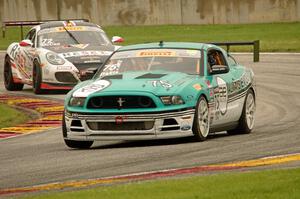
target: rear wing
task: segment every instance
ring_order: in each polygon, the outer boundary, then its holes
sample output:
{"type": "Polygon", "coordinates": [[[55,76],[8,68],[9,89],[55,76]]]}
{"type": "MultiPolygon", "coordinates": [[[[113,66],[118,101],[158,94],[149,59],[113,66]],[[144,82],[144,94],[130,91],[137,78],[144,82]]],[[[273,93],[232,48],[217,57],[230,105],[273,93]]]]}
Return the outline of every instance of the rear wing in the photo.
{"type": "Polygon", "coordinates": [[[89,22],[89,20],[87,19],[67,19],[65,20],[51,20],[33,21],[4,21],[2,24],[2,37],[5,38],[6,28],[6,27],[11,26],[19,26],[21,29],[20,33],[21,37],[22,40],[24,36],[23,27],[24,26],[33,26],[42,24],[48,22],[63,21],[67,21],[84,22],[89,22]]]}

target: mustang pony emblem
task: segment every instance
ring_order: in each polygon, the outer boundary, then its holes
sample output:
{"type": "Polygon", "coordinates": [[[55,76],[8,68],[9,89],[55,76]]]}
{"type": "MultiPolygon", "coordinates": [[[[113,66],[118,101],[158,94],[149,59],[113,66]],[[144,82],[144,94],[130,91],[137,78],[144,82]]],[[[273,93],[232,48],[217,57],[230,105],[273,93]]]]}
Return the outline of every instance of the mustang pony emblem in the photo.
{"type": "Polygon", "coordinates": [[[124,102],[126,101],[122,99],[124,98],[119,97],[117,102],[119,105],[119,107],[122,107],[124,102]]]}

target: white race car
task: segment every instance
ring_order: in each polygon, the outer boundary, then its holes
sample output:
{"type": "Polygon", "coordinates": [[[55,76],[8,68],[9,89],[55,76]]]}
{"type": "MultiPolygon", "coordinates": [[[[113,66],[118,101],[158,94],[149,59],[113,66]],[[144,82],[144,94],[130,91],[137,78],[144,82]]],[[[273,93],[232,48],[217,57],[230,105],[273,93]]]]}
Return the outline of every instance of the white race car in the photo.
{"type": "Polygon", "coordinates": [[[114,36],[111,42],[101,27],[95,24],[82,21],[54,21],[40,24],[30,29],[24,40],[18,43],[13,43],[8,47],[4,64],[4,82],[6,89],[11,91],[22,90],[25,84],[32,85],[35,93],[40,94],[48,90],[70,90],[79,82],[91,78],[93,74],[111,54],[111,53],[119,47],[112,44],[115,42],[122,42],[123,38],[114,36]]]}

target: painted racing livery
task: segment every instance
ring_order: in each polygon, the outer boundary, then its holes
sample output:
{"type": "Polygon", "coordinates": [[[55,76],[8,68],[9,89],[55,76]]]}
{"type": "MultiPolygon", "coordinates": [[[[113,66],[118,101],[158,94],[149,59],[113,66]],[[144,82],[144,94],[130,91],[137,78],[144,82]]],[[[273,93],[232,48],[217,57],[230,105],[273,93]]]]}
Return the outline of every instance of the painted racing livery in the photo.
{"type": "Polygon", "coordinates": [[[255,102],[255,88],[254,75],[251,69],[238,64],[231,55],[227,54],[222,48],[213,45],[198,43],[162,42],[160,43],[142,44],[123,47],[117,50],[96,73],[93,79],[78,84],[65,98],[65,109],[63,119],[63,135],[66,145],[72,148],[89,148],[95,140],[133,140],[171,138],[177,137],[194,136],[196,140],[201,141],[205,140],[210,132],[226,131],[230,134],[243,133],[249,133],[253,130],[256,103],[255,102]]]}
{"type": "MultiPolygon", "coordinates": [[[[32,85],[35,93],[38,94],[45,92],[47,90],[70,90],[79,82],[92,78],[95,71],[99,68],[118,46],[114,46],[99,25],[81,21],[55,21],[53,22],[47,22],[33,27],[28,33],[24,40],[18,43],[13,43],[8,47],[4,65],[4,83],[7,90],[22,90],[25,84],[32,85]]],[[[115,36],[112,42],[122,42],[122,38],[115,36]]]]}

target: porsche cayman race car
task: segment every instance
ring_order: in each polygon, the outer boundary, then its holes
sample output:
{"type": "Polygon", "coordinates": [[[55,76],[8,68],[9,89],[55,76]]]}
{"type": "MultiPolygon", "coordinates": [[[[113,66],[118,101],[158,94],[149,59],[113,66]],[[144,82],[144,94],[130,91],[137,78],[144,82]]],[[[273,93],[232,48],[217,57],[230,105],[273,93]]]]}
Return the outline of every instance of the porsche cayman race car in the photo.
{"type": "Polygon", "coordinates": [[[244,133],[250,133],[254,125],[256,103],[255,98],[256,94],[255,90],[254,75],[251,69],[238,64],[229,54],[221,48],[210,44],[195,43],[159,42],[161,43],[142,44],[123,47],[117,50],[91,80],[80,83],[71,91],[67,95],[65,99],[65,109],[63,118],[63,137],[66,145],[72,148],[89,148],[95,140],[133,140],[171,138],[189,136],[194,136],[196,140],[201,141],[205,140],[210,132],[227,130],[229,134],[244,133]]]}
{"type": "MultiPolygon", "coordinates": [[[[4,83],[7,90],[22,90],[24,84],[32,85],[35,93],[38,94],[50,89],[52,90],[71,89],[79,82],[91,78],[95,71],[111,54],[117,47],[112,44],[101,27],[95,24],[82,21],[54,21],[43,23],[33,27],[28,33],[25,39],[18,43],[13,43],[8,47],[4,65],[4,83]]],[[[112,42],[122,42],[122,38],[115,36],[112,42]]]]}

